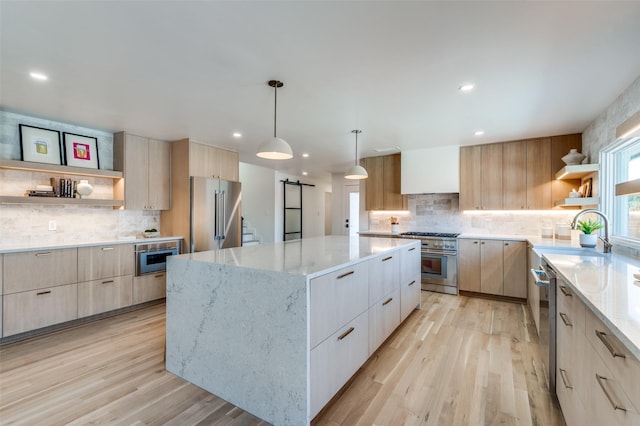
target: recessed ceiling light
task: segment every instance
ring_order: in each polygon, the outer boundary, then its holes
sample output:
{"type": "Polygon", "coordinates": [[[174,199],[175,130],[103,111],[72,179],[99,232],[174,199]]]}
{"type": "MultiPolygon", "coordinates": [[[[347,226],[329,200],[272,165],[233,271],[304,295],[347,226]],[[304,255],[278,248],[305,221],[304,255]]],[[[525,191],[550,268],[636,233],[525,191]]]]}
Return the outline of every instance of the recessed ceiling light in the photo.
{"type": "Polygon", "coordinates": [[[234,132],[233,135],[233,137],[238,138],[242,137],[242,134],[238,132],[234,132]]]}
{"type": "Polygon", "coordinates": [[[480,130],[476,131],[474,133],[475,136],[480,136],[484,135],[484,131],[480,130]]]}
{"type": "Polygon", "coordinates": [[[32,72],[31,71],[30,76],[35,79],[45,81],[43,80],[48,80],[48,77],[44,74],[36,72],[32,72]]]}
{"type": "Polygon", "coordinates": [[[308,158],[309,156],[309,154],[307,153],[303,153],[302,156],[304,158],[308,158]]]}
{"type": "Polygon", "coordinates": [[[475,85],[468,83],[460,86],[459,86],[458,90],[463,92],[467,92],[473,90],[475,85]]]}
{"type": "Polygon", "coordinates": [[[304,171],[302,173],[303,176],[307,176],[308,174],[308,172],[304,171]]]}

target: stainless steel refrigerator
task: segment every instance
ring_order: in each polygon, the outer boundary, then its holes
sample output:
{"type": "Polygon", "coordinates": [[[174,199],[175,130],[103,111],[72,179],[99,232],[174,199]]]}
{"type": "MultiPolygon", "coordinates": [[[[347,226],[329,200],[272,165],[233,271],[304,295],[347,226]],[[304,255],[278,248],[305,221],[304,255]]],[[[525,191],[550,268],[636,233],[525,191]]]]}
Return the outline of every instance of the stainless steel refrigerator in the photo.
{"type": "Polygon", "coordinates": [[[196,252],[236,247],[242,246],[241,195],[241,183],[238,182],[191,176],[190,181],[190,252],[196,252]]]}

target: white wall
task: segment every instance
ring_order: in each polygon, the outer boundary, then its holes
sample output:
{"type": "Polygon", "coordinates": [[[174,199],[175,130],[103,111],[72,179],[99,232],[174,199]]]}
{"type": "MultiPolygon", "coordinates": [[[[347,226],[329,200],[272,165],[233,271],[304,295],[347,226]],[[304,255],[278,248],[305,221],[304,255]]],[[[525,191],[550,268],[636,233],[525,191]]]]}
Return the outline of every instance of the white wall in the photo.
{"type": "Polygon", "coordinates": [[[428,148],[404,151],[401,154],[401,194],[446,193],[459,193],[459,146],[442,146],[444,147],[428,148]]]}
{"type": "Polygon", "coordinates": [[[275,211],[276,206],[274,194],[276,189],[274,181],[274,170],[246,163],[239,162],[239,178],[242,185],[242,215],[248,223],[250,228],[254,228],[257,235],[261,236],[263,242],[273,242],[276,234],[274,225],[275,211]]]}

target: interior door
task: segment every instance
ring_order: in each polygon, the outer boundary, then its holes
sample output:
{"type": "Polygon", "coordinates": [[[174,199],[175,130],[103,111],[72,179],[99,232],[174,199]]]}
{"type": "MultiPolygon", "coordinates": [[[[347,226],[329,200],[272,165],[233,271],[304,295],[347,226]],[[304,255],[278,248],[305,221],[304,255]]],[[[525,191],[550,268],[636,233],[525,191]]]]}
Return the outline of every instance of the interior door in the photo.
{"type": "Polygon", "coordinates": [[[359,225],[360,187],[358,183],[357,185],[345,185],[344,196],[344,222],[343,235],[352,236],[358,236],[359,225]]]}

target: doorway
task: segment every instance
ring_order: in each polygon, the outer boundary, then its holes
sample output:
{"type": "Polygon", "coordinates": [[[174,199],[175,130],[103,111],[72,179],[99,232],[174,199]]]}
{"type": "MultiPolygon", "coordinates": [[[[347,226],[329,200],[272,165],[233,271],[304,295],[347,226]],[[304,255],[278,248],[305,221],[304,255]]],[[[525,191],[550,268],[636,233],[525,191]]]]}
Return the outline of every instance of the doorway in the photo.
{"type": "Polygon", "coordinates": [[[345,185],[344,190],[344,216],[345,220],[344,235],[351,236],[358,236],[359,226],[360,202],[360,184],[355,185],[345,185]]]}

